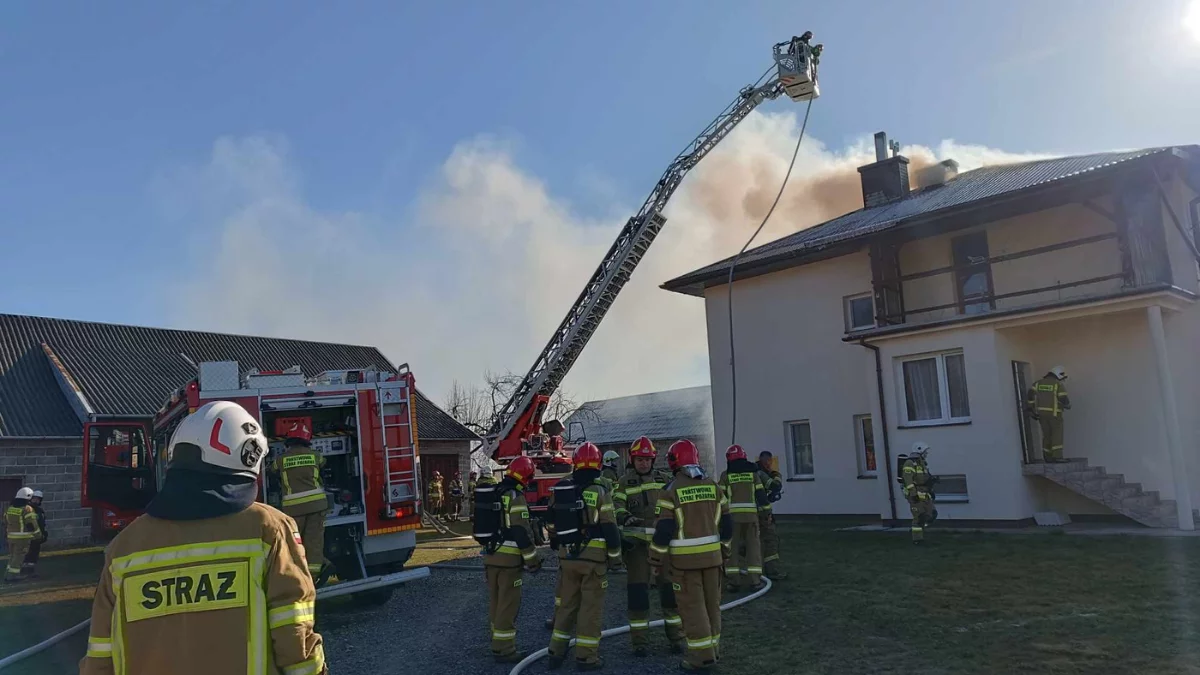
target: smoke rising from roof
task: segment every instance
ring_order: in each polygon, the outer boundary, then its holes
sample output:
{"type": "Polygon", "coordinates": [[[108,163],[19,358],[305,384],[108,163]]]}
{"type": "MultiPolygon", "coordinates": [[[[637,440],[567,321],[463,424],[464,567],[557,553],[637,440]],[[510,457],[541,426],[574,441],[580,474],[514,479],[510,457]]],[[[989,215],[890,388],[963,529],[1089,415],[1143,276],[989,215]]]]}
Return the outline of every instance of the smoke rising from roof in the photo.
{"type": "MultiPolygon", "coordinates": [[[[509,145],[488,137],[465,140],[455,147],[415,203],[412,222],[394,222],[373,214],[317,210],[307,202],[281,142],[254,137],[218,140],[208,161],[159,186],[169,213],[190,215],[189,231],[209,233],[184,266],[167,311],[179,327],[376,345],[395,363],[410,363],[423,390],[439,402],[452,381],[477,382],[485,370],[525,372],[643,195],[629,195],[598,213],[581,213],[518,164],[509,145]]],[[[796,116],[753,113],[685,182],[667,210],[668,223],[563,385],[583,400],[703,384],[709,379],[703,302],[658,289],[661,282],[736,252],[757,225],[782,180],[798,129],[796,116]]],[[[806,138],[784,199],[757,245],[862,206],[856,167],[874,160],[868,135],[849,147],[835,151],[806,138]]],[[[963,172],[984,164],[1030,158],[948,141],[936,148],[904,147],[915,168],[948,156],[959,161],[963,172]]]]}

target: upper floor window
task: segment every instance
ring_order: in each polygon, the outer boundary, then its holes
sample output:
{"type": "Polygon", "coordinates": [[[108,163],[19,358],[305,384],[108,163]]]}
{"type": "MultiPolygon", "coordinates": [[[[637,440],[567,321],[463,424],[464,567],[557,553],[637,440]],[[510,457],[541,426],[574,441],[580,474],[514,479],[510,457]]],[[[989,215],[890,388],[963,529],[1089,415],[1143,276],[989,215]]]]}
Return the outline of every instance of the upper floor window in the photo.
{"type": "Polygon", "coordinates": [[[903,416],[907,425],[933,425],[971,421],[963,351],[954,351],[902,359],[899,364],[904,396],[903,416]]]}
{"type": "Polygon", "coordinates": [[[875,327],[874,299],[872,293],[865,293],[844,298],[844,307],[846,331],[851,332],[875,327]]]}
{"type": "Polygon", "coordinates": [[[970,315],[986,312],[994,308],[988,243],[986,231],[956,237],[951,240],[957,301],[961,313],[970,315]]]}

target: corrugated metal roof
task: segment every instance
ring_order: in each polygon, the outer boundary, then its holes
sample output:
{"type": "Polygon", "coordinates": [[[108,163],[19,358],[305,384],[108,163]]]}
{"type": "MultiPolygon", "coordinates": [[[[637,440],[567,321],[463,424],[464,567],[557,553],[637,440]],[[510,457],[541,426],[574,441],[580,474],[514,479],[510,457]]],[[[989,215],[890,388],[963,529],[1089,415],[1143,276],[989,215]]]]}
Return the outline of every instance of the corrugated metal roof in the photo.
{"type": "MultiPolygon", "coordinates": [[[[278,369],[299,365],[308,377],[327,370],[373,367],[394,372],[394,366],[374,347],[108,324],[38,317],[0,314],[0,436],[78,436],[82,428],[57,382],[41,344],[49,345],[98,415],[152,415],[170,393],[197,375],[194,365],[204,361],[237,360],[241,368],[278,369]]],[[[457,423],[421,395],[417,400],[418,434],[425,425],[444,439],[475,439],[467,428],[451,429],[457,423]]]]}
{"type": "Polygon", "coordinates": [[[459,440],[470,441],[481,440],[479,436],[468,429],[418,391],[416,399],[417,427],[418,441],[442,441],[459,440]]]}
{"type": "Polygon", "coordinates": [[[588,402],[577,412],[568,417],[565,423],[569,432],[573,423],[583,423],[586,440],[599,444],[630,442],[643,435],[652,439],[709,438],[713,435],[713,418],[710,385],[588,402]]]}
{"type": "MultiPolygon", "coordinates": [[[[1096,171],[1145,157],[1184,148],[1196,150],[1196,146],[1172,146],[1124,152],[1110,152],[984,167],[963,173],[944,184],[914,191],[902,199],[874,207],[857,210],[747,251],[738,263],[739,270],[785,258],[800,257],[805,253],[884,231],[909,220],[930,216],[945,210],[1054,182],[1080,177],[1096,171]]],[[[662,288],[680,290],[728,273],[731,257],[666,282],[662,288]]]]}

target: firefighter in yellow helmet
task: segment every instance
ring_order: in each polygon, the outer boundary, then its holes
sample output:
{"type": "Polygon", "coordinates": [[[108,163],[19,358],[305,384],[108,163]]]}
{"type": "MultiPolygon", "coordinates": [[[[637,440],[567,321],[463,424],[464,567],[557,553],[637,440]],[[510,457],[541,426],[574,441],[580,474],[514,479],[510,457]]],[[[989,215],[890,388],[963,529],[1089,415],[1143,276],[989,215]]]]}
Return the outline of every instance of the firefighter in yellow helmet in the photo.
{"type": "MultiPolygon", "coordinates": [[[[779,542],[773,509],[759,510],[759,529],[763,560],[764,576],[774,581],[786,579],[788,574],[781,569],[779,542]]],[[[777,501],[782,497],[783,479],[774,462],[773,454],[769,451],[759,453],[757,477],[764,487],[770,504],[777,501]]]]}
{"type": "Polygon", "coordinates": [[[928,471],[927,458],[930,446],[923,442],[916,442],[903,464],[900,479],[903,484],[903,491],[912,515],[911,528],[911,535],[914,543],[921,543],[924,539],[924,528],[936,519],[937,513],[934,502],[933,486],[937,479],[928,471]]]}
{"type": "MultiPolygon", "coordinates": [[[[21,487],[5,512],[5,521],[10,558],[4,578],[6,582],[13,582],[22,580],[24,562],[32,542],[41,538],[37,515],[30,503],[34,493],[30,487],[21,487]]],[[[25,568],[25,571],[31,572],[33,568],[25,568]]]]}
{"type": "Polygon", "coordinates": [[[732,445],[726,450],[727,470],[721,474],[718,482],[730,504],[730,511],[734,526],[731,563],[726,570],[728,581],[727,590],[735,592],[741,590],[758,590],[762,585],[763,564],[759,525],[762,513],[770,514],[771,508],[766,491],[755,465],[749,461],[744,449],[739,445],[732,445]]]}
{"type": "Polygon", "coordinates": [[[257,480],[268,443],[256,420],[236,403],[217,401],[203,405],[179,424],[168,446],[166,482],[145,512],[109,543],[94,600],[86,655],[80,663],[81,675],[129,675],[243,673],[327,674],[321,637],[313,628],[315,590],[295,520],[277,509],[255,501],[258,490],[257,480]]]}
{"type": "Polygon", "coordinates": [[[1044,461],[1052,463],[1065,461],[1063,457],[1063,411],[1070,409],[1071,405],[1065,386],[1067,375],[1064,366],[1055,366],[1031,386],[1027,394],[1027,412],[1040,425],[1044,461]]]}
{"type": "Polygon", "coordinates": [[[614,493],[615,517],[621,527],[624,546],[623,558],[627,569],[627,596],[630,633],[635,656],[646,656],[648,652],[649,590],[652,584],[657,588],[664,617],[665,631],[672,650],[677,653],[682,650],[682,622],[679,616],[675,596],[669,580],[659,575],[651,577],[649,561],[649,544],[654,531],[655,509],[663,488],[672,478],[667,472],[653,468],[657,451],[648,437],[641,437],[632,444],[629,453],[632,465],[618,481],[614,493]]]}
{"type": "Polygon", "coordinates": [[[605,590],[608,586],[606,568],[620,566],[621,536],[614,519],[614,507],[608,492],[599,481],[602,461],[599,449],[593,443],[584,443],[574,451],[572,476],[561,480],[553,486],[549,506],[551,516],[550,545],[559,555],[559,573],[555,602],[555,621],[549,647],[549,666],[553,669],[562,666],[573,632],[576,641],[575,650],[576,668],[582,671],[602,668],[604,661],[598,654],[603,620],[605,590]]]}
{"type": "Polygon", "coordinates": [[[308,568],[318,587],[324,584],[333,571],[324,554],[325,519],[329,504],[320,473],[325,464],[325,458],[310,446],[312,436],[311,421],[307,418],[292,418],[282,422],[286,423],[284,452],[272,461],[270,466],[271,472],[278,475],[282,490],[281,510],[297,522],[308,560],[308,568]]]}
{"type": "Polygon", "coordinates": [[[517,649],[515,623],[521,603],[522,569],[535,573],[542,567],[532,539],[529,510],[524,497],[525,486],[534,478],[535,466],[530,458],[521,455],[511,462],[502,481],[480,480],[473,497],[476,508],[474,519],[474,538],[484,547],[483,556],[489,593],[489,622],[491,633],[491,650],[495,661],[503,663],[518,663],[526,656],[517,649]]]}
{"type": "Polygon", "coordinates": [[[668,464],[675,477],[664,489],[656,506],[658,514],[651,543],[649,561],[655,576],[661,574],[666,565],[676,597],[686,639],[687,653],[680,666],[686,671],[709,671],[719,660],[721,632],[720,602],[722,591],[721,569],[730,556],[733,527],[728,502],[721,489],[700,467],[698,449],[689,439],[673,443],[668,452],[668,464]]]}

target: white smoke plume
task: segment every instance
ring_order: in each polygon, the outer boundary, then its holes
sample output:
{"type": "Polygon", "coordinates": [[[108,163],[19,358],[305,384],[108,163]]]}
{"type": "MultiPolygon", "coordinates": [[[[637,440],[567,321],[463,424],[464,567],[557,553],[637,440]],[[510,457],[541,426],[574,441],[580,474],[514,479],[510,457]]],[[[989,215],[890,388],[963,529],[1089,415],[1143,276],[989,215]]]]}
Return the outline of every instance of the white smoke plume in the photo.
{"type": "MultiPolygon", "coordinates": [[[[179,278],[186,279],[171,295],[185,300],[168,308],[173,325],[188,328],[375,345],[395,363],[410,363],[423,390],[439,401],[453,380],[477,383],[485,370],[525,372],[571,304],[627,216],[637,205],[614,203],[597,216],[577,212],[568,202],[549,193],[544,183],[517,165],[507,145],[485,137],[458,143],[416,203],[413,222],[387,222],[371,214],[320,211],[308,205],[282,141],[255,138],[218,140],[207,164],[172,176],[158,187],[174,216],[200,219],[188,229],[200,233],[179,278]]],[[[667,210],[668,223],[564,384],[580,398],[599,398],[702,384],[708,380],[703,301],[658,289],[661,282],[734,253],[761,219],[783,176],[798,130],[795,115],[753,114],[692,173],[667,210]]],[[[786,194],[759,244],[862,206],[856,167],[873,160],[873,149],[866,138],[852,146],[835,152],[807,138],[786,194]]],[[[958,160],[963,171],[982,165],[1030,158],[948,141],[936,148],[905,147],[914,169],[947,156],[958,160]]]]}

